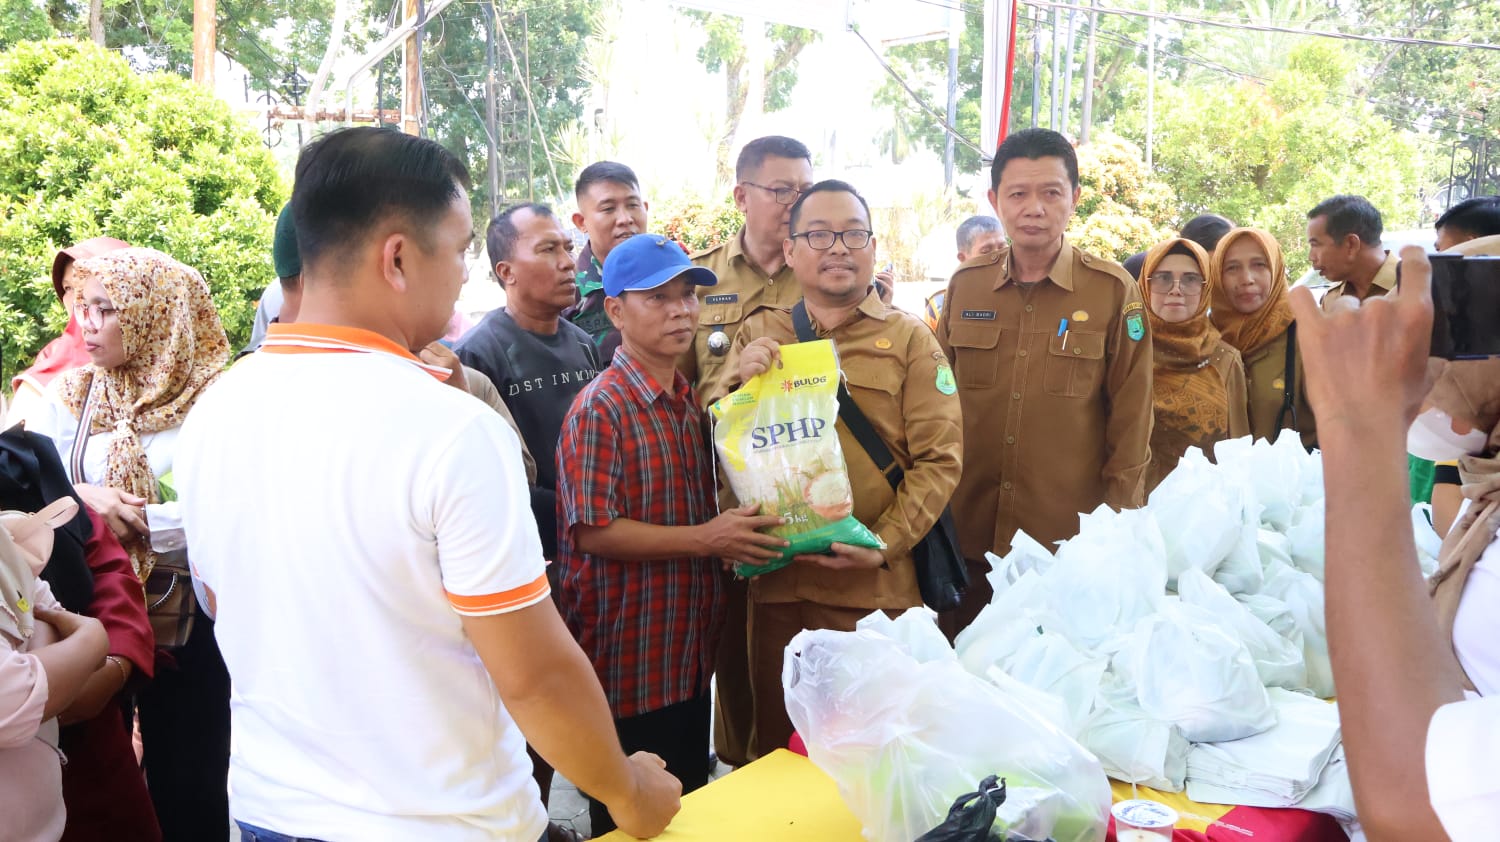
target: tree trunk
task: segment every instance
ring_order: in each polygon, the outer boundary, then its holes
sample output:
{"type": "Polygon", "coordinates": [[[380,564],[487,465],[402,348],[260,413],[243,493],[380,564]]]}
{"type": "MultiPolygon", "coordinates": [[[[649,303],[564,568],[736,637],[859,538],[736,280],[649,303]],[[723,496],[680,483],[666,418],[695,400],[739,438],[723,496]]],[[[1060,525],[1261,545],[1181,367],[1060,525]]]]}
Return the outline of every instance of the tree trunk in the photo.
{"type": "Polygon", "coordinates": [[[88,13],[89,35],[91,40],[100,47],[105,46],[105,34],[103,16],[103,0],[90,0],[88,13]]]}
{"type": "Polygon", "coordinates": [[[731,162],[733,147],[741,120],[745,110],[747,92],[744,84],[745,60],[741,58],[733,61],[726,61],[724,65],[726,92],[726,117],[725,128],[718,147],[716,166],[716,182],[720,189],[734,184],[734,174],[731,162]]]}

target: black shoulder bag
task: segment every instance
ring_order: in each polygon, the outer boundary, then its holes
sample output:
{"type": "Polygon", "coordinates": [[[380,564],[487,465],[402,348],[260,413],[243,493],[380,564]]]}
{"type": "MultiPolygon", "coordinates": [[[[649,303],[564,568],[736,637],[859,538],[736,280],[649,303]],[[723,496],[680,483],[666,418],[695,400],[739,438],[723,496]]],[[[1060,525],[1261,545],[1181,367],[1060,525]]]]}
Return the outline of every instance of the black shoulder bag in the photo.
{"type": "MultiPolygon", "coordinates": [[[[919,590],[924,604],[936,611],[947,611],[957,607],[968,584],[967,568],[959,548],[956,529],[950,509],[946,505],[937,522],[912,550],[919,590]]],[[[904,471],[874,428],[855,402],[841,377],[838,384],[839,417],[864,449],[895,490],[899,490],[904,471]]],[[[799,301],[792,311],[794,325],[800,341],[816,341],[818,337],[813,329],[804,303],[799,301]]]]}
{"type": "Polygon", "coordinates": [[[1287,347],[1284,364],[1283,393],[1283,402],[1277,417],[1275,428],[1279,433],[1289,413],[1291,418],[1291,430],[1298,433],[1298,419],[1295,405],[1296,385],[1296,325],[1295,321],[1288,326],[1287,335],[1287,347]]]}

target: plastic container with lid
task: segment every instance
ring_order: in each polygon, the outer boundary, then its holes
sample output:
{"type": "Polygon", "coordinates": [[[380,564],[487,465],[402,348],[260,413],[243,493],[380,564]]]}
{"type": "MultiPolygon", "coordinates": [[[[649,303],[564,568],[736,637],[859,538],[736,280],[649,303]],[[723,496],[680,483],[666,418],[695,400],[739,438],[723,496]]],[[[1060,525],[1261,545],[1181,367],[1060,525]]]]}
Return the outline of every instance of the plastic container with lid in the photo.
{"type": "Polygon", "coordinates": [[[1176,811],[1159,802],[1138,799],[1119,802],[1114,805],[1112,812],[1115,820],[1117,842],[1170,842],[1178,816],[1176,811]]]}

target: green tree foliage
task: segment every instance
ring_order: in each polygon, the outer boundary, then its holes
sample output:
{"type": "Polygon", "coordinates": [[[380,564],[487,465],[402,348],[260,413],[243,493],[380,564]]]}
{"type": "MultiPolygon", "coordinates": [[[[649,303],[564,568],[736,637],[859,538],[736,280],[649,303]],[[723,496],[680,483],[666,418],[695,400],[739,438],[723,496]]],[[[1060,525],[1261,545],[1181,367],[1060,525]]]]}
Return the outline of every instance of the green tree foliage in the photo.
{"type": "Polygon", "coordinates": [[[1155,176],[1146,166],[1140,148],[1117,136],[1100,132],[1091,142],[1078,148],[1081,189],[1078,209],[1068,234],[1075,244],[1091,253],[1119,261],[1171,236],[1178,223],[1178,202],[1172,188],[1155,176]]]}
{"type": "Polygon", "coordinates": [[[0,50],[22,41],[44,39],[51,36],[54,30],[44,9],[38,6],[35,0],[0,0],[0,50]]]}
{"type": "Polygon", "coordinates": [[[198,269],[207,280],[233,344],[247,340],[259,292],[273,276],[269,255],[274,219],[286,197],[286,187],[264,145],[226,105],[172,73],[137,75],[122,58],[87,42],[47,41],[20,44],[0,57],[0,341],[5,382],[67,323],[50,283],[51,261],[59,248],[89,237],[108,235],[161,250],[198,269]]]}
{"type": "MultiPolygon", "coordinates": [[[[1371,104],[1344,96],[1355,67],[1353,58],[1339,46],[1322,40],[1306,40],[1289,55],[1286,69],[1274,75],[1269,85],[1247,82],[1212,87],[1158,84],[1155,164],[1159,175],[1176,189],[1184,217],[1203,212],[1219,213],[1240,224],[1251,224],[1272,231],[1287,251],[1288,265],[1294,274],[1305,268],[1305,215],[1318,201],[1338,193],[1364,194],[1384,215],[1388,228],[1412,227],[1419,218],[1423,160],[1412,137],[1379,116],[1371,104]]],[[[1141,117],[1117,122],[1128,135],[1143,131],[1141,117]]]]}
{"type": "MultiPolygon", "coordinates": [[[[723,72],[725,84],[726,119],[717,154],[718,183],[725,186],[732,181],[731,162],[732,147],[748,103],[748,58],[744,35],[745,21],[738,17],[695,11],[683,11],[684,15],[695,21],[705,32],[706,40],[696,56],[710,72],[723,72]]],[[[815,31],[779,24],[762,24],[769,44],[769,56],[760,70],[764,88],[763,111],[770,112],[785,108],[797,80],[797,60],[803,50],[819,38],[815,31]]]]}

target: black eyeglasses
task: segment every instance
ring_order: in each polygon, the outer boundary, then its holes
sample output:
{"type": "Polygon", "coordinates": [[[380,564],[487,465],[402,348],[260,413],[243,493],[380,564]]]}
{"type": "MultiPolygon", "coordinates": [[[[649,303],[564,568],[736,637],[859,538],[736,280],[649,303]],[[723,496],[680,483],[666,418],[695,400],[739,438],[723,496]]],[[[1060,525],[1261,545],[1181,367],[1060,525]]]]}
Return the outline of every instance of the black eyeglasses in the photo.
{"type": "Polygon", "coordinates": [[[1185,295],[1201,294],[1206,284],[1206,279],[1201,274],[1193,273],[1184,273],[1180,276],[1167,272],[1158,272],[1147,277],[1151,293],[1160,294],[1169,294],[1174,287],[1179,287],[1185,295]]]}
{"type": "Polygon", "coordinates": [[[841,240],[846,247],[852,250],[863,249],[868,245],[872,237],[872,232],[868,230],[856,229],[837,231],[817,229],[791,235],[791,239],[804,238],[811,249],[819,250],[828,250],[834,245],[835,241],[841,240]]]}
{"type": "Polygon", "coordinates": [[[740,183],[772,193],[776,202],[783,205],[793,205],[804,192],[796,188],[786,187],[771,187],[747,181],[740,183]]]}

